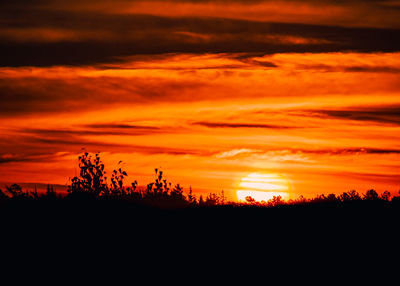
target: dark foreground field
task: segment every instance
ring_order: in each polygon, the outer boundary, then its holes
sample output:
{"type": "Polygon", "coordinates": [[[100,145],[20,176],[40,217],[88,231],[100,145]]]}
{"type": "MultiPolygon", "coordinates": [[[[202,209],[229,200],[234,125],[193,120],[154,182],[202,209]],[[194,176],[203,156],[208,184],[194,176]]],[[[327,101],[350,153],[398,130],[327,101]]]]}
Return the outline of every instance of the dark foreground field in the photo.
{"type": "Polygon", "coordinates": [[[212,242],[222,247],[223,244],[238,240],[243,241],[235,248],[244,250],[252,247],[251,241],[272,241],[282,247],[300,247],[302,241],[309,244],[309,240],[321,243],[344,239],[351,243],[359,243],[368,242],[372,245],[383,238],[387,239],[386,244],[394,243],[392,234],[399,229],[400,201],[368,201],[308,203],[267,207],[247,205],[234,205],[201,206],[165,209],[116,200],[102,200],[98,199],[80,200],[54,199],[56,200],[11,200],[1,206],[0,211],[3,229],[12,230],[9,234],[16,234],[25,241],[44,237],[49,241],[65,240],[68,236],[71,241],[79,241],[79,237],[92,237],[94,243],[103,243],[105,238],[110,239],[107,243],[118,243],[111,238],[123,237],[127,244],[129,240],[144,243],[154,241],[157,246],[167,242],[181,244],[203,243],[212,242]]]}
{"type": "Polygon", "coordinates": [[[376,246],[387,248],[397,243],[395,233],[399,227],[400,207],[400,196],[393,196],[387,191],[381,194],[371,189],[363,195],[353,190],[339,194],[319,195],[311,199],[300,198],[287,203],[278,196],[269,201],[260,203],[248,196],[245,203],[229,203],[223,194],[210,194],[206,197],[197,198],[192,192],[191,187],[186,193],[179,184],[173,185],[163,178],[163,172],[155,168],[155,179],[144,188],[139,188],[135,180],[130,186],[123,185],[127,173],[120,168],[111,172],[111,184],[107,181],[103,164],[98,154],[93,155],[86,153],[79,157],[80,176],[72,179],[66,196],[59,196],[50,185],[46,193],[40,194],[36,191],[23,190],[18,184],[7,186],[4,191],[0,190],[0,217],[2,221],[3,239],[9,240],[6,244],[21,241],[21,246],[40,244],[45,247],[53,243],[58,244],[93,247],[99,250],[109,248],[134,248],[136,253],[150,251],[170,251],[202,254],[201,247],[206,246],[206,253],[212,254],[227,250],[235,252],[280,251],[294,251],[309,247],[314,250],[329,251],[337,245],[345,247],[356,247],[365,244],[367,248],[376,246]]]}
{"type": "MultiPolygon", "coordinates": [[[[271,207],[229,205],[167,209],[136,205],[128,202],[96,199],[86,201],[58,199],[51,201],[29,200],[9,201],[0,208],[2,224],[2,259],[17,272],[16,280],[34,277],[49,278],[49,274],[57,276],[54,281],[85,282],[90,285],[98,283],[107,277],[108,284],[114,285],[118,281],[124,283],[141,280],[163,283],[181,281],[190,285],[195,281],[206,283],[219,281],[223,283],[240,280],[246,285],[252,281],[281,281],[302,283],[313,281],[324,284],[328,281],[342,283],[345,276],[353,276],[354,283],[369,280],[370,275],[377,275],[377,271],[394,271],[389,268],[397,265],[396,247],[398,243],[400,204],[396,201],[370,201],[302,204],[271,207]],[[79,275],[85,276],[87,280],[80,280],[79,275]]],[[[385,273],[380,279],[388,278],[385,273]]]]}

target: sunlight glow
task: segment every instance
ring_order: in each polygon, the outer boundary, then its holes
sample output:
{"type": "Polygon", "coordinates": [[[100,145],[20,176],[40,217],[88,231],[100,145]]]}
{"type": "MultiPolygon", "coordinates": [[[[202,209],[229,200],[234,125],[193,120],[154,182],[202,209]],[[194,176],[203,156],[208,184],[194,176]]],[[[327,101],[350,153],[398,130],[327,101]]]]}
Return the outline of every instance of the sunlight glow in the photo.
{"type": "Polygon", "coordinates": [[[265,201],[263,202],[267,202],[275,197],[280,196],[281,196],[283,200],[288,199],[289,196],[287,192],[270,192],[258,191],[240,190],[242,191],[237,191],[237,196],[239,201],[246,201],[246,197],[250,196],[251,197],[256,201],[260,202],[265,201]]]}
{"type": "Polygon", "coordinates": [[[288,180],[282,176],[277,174],[271,174],[253,173],[241,179],[241,181],[239,184],[239,188],[236,193],[239,201],[245,201],[246,197],[250,196],[257,201],[264,201],[266,202],[271,199],[275,196],[280,196],[284,199],[288,199],[289,195],[290,185],[288,180]]]}

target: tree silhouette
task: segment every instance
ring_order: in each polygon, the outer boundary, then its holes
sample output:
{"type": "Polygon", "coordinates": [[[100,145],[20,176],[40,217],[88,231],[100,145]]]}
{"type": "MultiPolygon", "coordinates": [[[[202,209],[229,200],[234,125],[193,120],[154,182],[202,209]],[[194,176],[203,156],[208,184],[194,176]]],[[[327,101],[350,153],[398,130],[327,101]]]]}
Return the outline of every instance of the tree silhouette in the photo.
{"type": "Polygon", "coordinates": [[[373,189],[369,190],[364,194],[364,200],[375,201],[379,200],[379,196],[377,192],[373,189]]]}
{"type": "Polygon", "coordinates": [[[391,197],[391,193],[388,191],[384,191],[381,195],[381,199],[385,201],[389,201],[391,197]]]}
{"type": "Polygon", "coordinates": [[[8,197],[3,191],[4,190],[0,189],[0,201],[6,200],[8,197]]]}
{"type": "Polygon", "coordinates": [[[360,195],[357,191],[353,190],[346,192],[344,192],[339,196],[340,200],[344,202],[347,201],[356,201],[361,200],[361,196],[360,195]]]}
{"type": "Polygon", "coordinates": [[[187,195],[187,202],[190,203],[188,204],[193,206],[197,204],[197,201],[196,197],[193,193],[191,186],[190,185],[189,191],[187,195]]]}
{"type": "Polygon", "coordinates": [[[256,203],[256,200],[254,198],[250,196],[247,196],[246,195],[245,200],[248,204],[252,204],[251,205],[256,203]]]}
{"type": "MultiPolygon", "coordinates": [[[[304,205],[317,204],[334,206],[338,204],[343,203],[354,205],[366,202],[387,202],[393,205],[398,205],[400,196],[391,196],[390,192],[386,191],[379,195],[374,189],[368,190],[365,194],[361,194],[354,190],[351,190],[338,195],[332,193],[327,195],[318,195],[312,198],[307,199],[301,196],[298,199],[286,201],[280,196],[275,196],[266,202],[264,201],[259,202],[250,196],[246,197],[244,202],[227,202],[223,190],[220,194],[210,193],[204,198],[201,194],[198,200],[194,194],[191,186],[185,195],[184,189],[179,183],[174,185],[164,178],[164,172],[157,168],[154,171],[155,176],[154,181],[144,186],[139,186],[137,180],[133,181],[129,187],[124,187],[124,181],[128,174],[120,167],[112,171],[109,184],[107,181],[105,167],[100,157],[99,153],[91,154],[86,152],[78,157],[80,171],[78,176],[74,177],[67,189],[68,193],[67,198],[71,197],[76,199],[89,198],[99,199],[103,201],[122,201],[154,207],[168,208],[194,207],[199,206],[210,207],[224,205],[240,206],[247,205],[263,208],[271,208],[283,205],[304,205]]],[[[0,200],[2,204],[10,199],[16,200],[23,199],[26,201],[53,201],[51,202],[64,199],[55,192],[52,185],[48,185],[45,193],[39,194],[36,188],[32,191],[24,191],[20,185],[15,184],[5,187],[4,193],[0,188],[0,200]]]]}
{"type": "Polygon", "coordinates": [[[274,207],[285,204],[285,203],[281,196],[279,195],[277,196],[273,196],[273,198],[267,202],[267,205],[271,207],[274,207]]]}

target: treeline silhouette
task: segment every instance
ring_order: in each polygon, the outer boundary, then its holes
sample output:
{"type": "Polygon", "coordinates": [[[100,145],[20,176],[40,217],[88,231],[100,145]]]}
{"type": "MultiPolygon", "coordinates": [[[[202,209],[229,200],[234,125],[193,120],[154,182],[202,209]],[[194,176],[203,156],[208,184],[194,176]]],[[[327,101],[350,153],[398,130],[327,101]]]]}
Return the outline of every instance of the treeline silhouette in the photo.
{"type": "Polygon", "coordinates": [[[124,181],[129,174],[120,167],[112,171],[109,184],[104,165],[98,153],[90,154],[86,152],[78,157],[80,174],[72,178],[67,190],[67,195],[56,193],[52,185],[48,185],[46,192],[38,193],[37,188],[33,191],[24,191],[20,185],[14,184],[5,187],[4,191],[0,188],[0,203],[5,203],[9,201],[49,201],[62,200],[79,202],[98,201],[118,201],[138,205],[159,208],[173,208],[223,206],[246,207],[274,207],[296,205],[325,204],[341,204],[369,202],[392,204],[400,203],[400,196],[392,196],[391,192],[385,191],[381,194],[373,189],[360,193],[354,190],[344,192],[339,195],[333,194],[324,194],[318,195],[313,198],[306,198],[302,196],[296,199],[283,200],[281,196],[274,196],[270,201],[257,201],[249,195],[244,202],[227,201],[223,190],[220,194],[210,193],[204,197],[200,195],[199,199],[193,192],[191,186],[186,193],[180,183],[175,185],[163,178],[163,171],[155,168],[155,179],[144,187],[140,187],[136,180],[129,186],[124,186],[124,181]]]}
{"type": "Polygon", "coordinates": [[[156,168],[154,181],[143,187],[135,181],[128,186],[124,184],[128,175],[122,167],[112,171],[108,177],[99,155],[86,153],[79,157],[79,175],[71,179],[67,194],[57,193],[50,184],[44,192],[26,191],[16,184],[8,186],[0,192],[0,208],[2,248],[11,252],[11,256],[19,260],[14,265],[27,264],[20,257],[29,257],[34,260],[30,265],[37,263],[36,259],[42,257],[57,268],[57,262],[71,261],[60,277],[68,276],[71,268],[79,265],[84,272],[90,264],[104,272],[114,265],[119,269],[123,264],[130,267],[125,273],[134,272],[133,279],[144,269],[148,271],[147,280],[166,268],[169,273],[182,274],[181,265],[190,267],[183,272],[190,274],[192,279],[198,275],[191,267],[194,263],[214,264],[215,270],[244,252],[250,256],[234,263],[241,266],[252,261],[265,268],[267,263],[286,269],[286,264],[306,265],[309,272],[310,266],[304,262],[313,255],[315,264],[319,265],[321,261],[340,261],[341,265],[348,264],[344,269],[352,271],[353,260],[342,259],[347,256],[362,258],[377,253],[389,253],[393,240],[396,236],[400,219],[400,198],[386,192],[379,194],[372,189],[363,194],[353,191],[340,194],[319,195],[310,199],[302,197],[294,200],[285,201],[279,196],[267,202],[258,202],[249,196],[245,202],[229,202],[223,193],[196,197],[190,188],[186,191],[178,184],[173,185],[163,177],[163,172],[156,168]],[[139,270],[129,265],[130,260],[144,267],[139,270]]]}

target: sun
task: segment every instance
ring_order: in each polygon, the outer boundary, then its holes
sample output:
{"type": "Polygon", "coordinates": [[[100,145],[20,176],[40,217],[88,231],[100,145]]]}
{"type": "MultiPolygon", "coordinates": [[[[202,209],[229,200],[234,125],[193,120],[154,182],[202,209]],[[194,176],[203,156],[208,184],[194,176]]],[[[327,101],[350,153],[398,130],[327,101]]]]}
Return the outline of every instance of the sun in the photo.
{"type": "Polygon", "coordinates": [[[268,173],[252,173],[241,179],[237,192],[237,197],[239,201],[245,201],[246,197],[250,196],[257,201],[264,201],[266,202],[271,199],[275,196],[280,196],[284,199],[288,199],[290,191],[290,184],[288,180],[283,176],[278,174],[268,173]]]}

